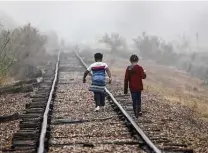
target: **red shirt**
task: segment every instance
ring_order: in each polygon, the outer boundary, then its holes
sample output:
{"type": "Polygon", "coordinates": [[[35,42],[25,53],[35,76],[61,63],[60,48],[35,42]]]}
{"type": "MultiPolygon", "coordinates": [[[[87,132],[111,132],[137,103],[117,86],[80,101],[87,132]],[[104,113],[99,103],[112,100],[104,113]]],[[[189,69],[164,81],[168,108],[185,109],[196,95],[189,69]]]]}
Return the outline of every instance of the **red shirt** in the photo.
{"type": "Polygon", "coordinates": [[[127,67],[125,75],[124,86],[124,92],[126,92],[127,94],[128,88],[129,87],[131,92],[142,91],[143,89],[143,84],[142,79],[145,79],[146,78],[146,74],[144,72],[143,68],[141,66],[137,65],[131,65],[127,67]]]}

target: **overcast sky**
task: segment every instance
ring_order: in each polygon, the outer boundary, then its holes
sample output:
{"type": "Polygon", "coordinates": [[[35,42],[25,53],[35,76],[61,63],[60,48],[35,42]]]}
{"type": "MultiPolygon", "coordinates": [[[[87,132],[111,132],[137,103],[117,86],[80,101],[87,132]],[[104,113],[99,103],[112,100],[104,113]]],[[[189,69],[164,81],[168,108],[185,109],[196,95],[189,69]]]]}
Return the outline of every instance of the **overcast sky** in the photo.
{"type": "Polygon", "coordinates": [[[7,14],[20,24],[24,24],[28,22],[44,31],[50,30],[54,30],[61,36],[71,41],[85,41],[97,38],[106,32],[118,32],[122,35],[130,39],[131,38],[140,35],[142,31],[147,31],[148,33],[160,35],[166,39],[173,39],[178,35],[184,33],[194,37],[197,31],[199,32],[199,36],[204,40],[208,40],[206,36],[208,35],[208,2],[88,2],[83,2],[0,2],[0,10],[7,14]]]}

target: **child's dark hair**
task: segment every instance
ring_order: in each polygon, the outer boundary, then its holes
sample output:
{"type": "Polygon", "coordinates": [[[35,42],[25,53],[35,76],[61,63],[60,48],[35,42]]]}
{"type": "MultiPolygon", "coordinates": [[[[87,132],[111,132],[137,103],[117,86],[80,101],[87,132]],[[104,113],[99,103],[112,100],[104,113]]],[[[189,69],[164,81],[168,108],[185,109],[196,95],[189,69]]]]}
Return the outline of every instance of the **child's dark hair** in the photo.
{"type": "Polygon", "coordinates": [[[131,54],[130,61],[131,62],[138,62],[139,60],[138,56],[134,54],[132,56],[131,54]]]}
{"type": "Polygon", "coordinates": [[[103,54],[99,53],[95,53],[97,54],[94,54],[94,57],[95,61],[102,61],[103,57],[103,54]]]}

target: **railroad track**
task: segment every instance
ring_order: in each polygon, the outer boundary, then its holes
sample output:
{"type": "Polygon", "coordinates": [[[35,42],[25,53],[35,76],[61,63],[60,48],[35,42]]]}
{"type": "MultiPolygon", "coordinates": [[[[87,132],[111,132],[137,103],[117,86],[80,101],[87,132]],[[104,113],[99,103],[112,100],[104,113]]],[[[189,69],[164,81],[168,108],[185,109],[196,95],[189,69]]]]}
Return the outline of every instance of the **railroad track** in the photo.
{"type": "MultiPolygon", "coordinates": [[[[193,149],[189,147],[186,143],[187,142],[181,141],[179,140],[180,136],[173,137],[173,138],[168,135],[168,133],[164,132],[162,127],[165,125],[166,121],[168,122],[171,119],[169,119],[164,116],[163,120],[159,121],[152,120],[152,119],[148,114],[148,108],[144,108],[145,113],[137,119],[134,116],[134,114],[131,101],[132,101],[130,96],[128,95],[124,95],[123,93],[123,89],[120,85],[120,82],[118,82],[114,83],[118,85],[114,86],[110,86],[113,88],[111,90],[115,98],[119,103],[121,106],[139,126],[141,133],[139,132],[140,134],[144,132],[148,137],[147,140],[148,142],[148,138],[161,152],[168,153],[194,153],[193,149]]],[[[83,65],[86,67],[86,64],[83,65]]]]}
{"type": "Polygon", "coordinates": [[[38,147],[40,135],[41,135],[41,127],[42,125],[47,126],[48,124],[43,124],[43,122],[45,123],[46,121],[50,122],[50,115],[45,114],[49,110],[52,105],[52,102],[53,90],[55,86],[55,76],[56,76],[55,72],[57,72],[58,64],[57,60],[52,59],[52,64],[48,66],[47,65],[47,70],[43,76],[44,80],[43,81],[39,86],[37,91],[35,91],[35,94],[30,96],[32,98],[32,102],[28,104],[26,104],[26,108],[23,114],[20,115],[21,121],[20,120],[19,130],[13,135],[12,146],[11,148],[6,148],[1,151],[4,152],[26,153],[36,152],[38,147]]]}
{"type": "MultiPolygon", "coordinates": [[[[53,153],[76,152],[144,152],[154,152],[158,153],[163,152],[155,146],[152,142],[139,127],[131,116],[116,100],[110,92],[106,89],[108,95],[109,103],[107,102],[105,111],[101,112],[94,112],[94,107],[92,95],[89,94],[87,85],[83,85],[81,81],[83,73],[86,67],[86,65],[78,55],[73,53],[61,53],[58,57],[57,62],[54,66],[49,68],[49,70],[44,77],[44,81],[40,86],[33,98],[32,103],[27,105],[25,113],[22,116],[22,120],[20,124],[20,130],[13,136],[13,145],[11,149],[5,149],[4,152],[29,153],[36,152],[40,153],[47,152],[53,153]]],[[[124,97],[120,95],[117,95],[117,98],[124,97]]],[[[123,98],[123,102],[128,99],[123,98]]],[[[172,152],[181,152],[176,150],[175,150],[172,152]]],[[[121,98],[119,100],[120,103],[121,98]]]]}
{"type": "MultiPolygon", "coordinates": [[[[174,138],[170,138],[170,137],[167,132],[163,132],[162,128],[167,120],[168,122],[168,119],[164,117],[164,120],[160,121],[155,121],[146,115],[147,111],[146,110],[148,109],[144,108],[143,108],[145,112],[144,115],[143,115],[137,119],[135,119],[142,131],[144,131],[148,137],[162,152],[173,153],[193,153],[193,149],[189,148],[187,144],[184,143],[186,142],[178,142],[178,140],[174,138]]],[[[129,96],[125,96],[118,92],[116,93],[115,91],[115,94],[114,94],[116,98],[120,103],[122,107],[126,110],[129,115],[134,118],[134,114],[132,108],[131,103],[128,102],[131,101],[131,100],[129,96]]]]}
{"type": "MultiPolygon", "coordinates": [[[[193,153],[194,151],[184,142],[178,141],[177,139],[171,138],[168,135],[168,134],[162,131],[162,127],[166,121],[164,120],[166,120],[165,116],[163,121],[154,121],[149,117],[144,114],[138,119],[135,118],[131,102],[132,101],[130,96],[128,95],[123,95],[123,87],[122,89],[119,85],[119,88],[115,86],[112,90],[113,94],[114,92],[114,97],[110,92],[111,98],[115,104],[118,100],[120,107],[121,105],[121,109],[124,109],[123,114],[127,113],[129,116],[129,118],[133,120],[136,124],[137,130],[138,135],[143,138],[144,143],[148,142],[147,147],[149,147],[152,149],[148,150],[145,151],[149,152],[155,152],[174,153],[193,153]],[[152,145],[150,147],[149,143],[150,144],[152,145]],[[138,128],[137,126],[138,124],[139,126],[138,128]]],[[[81,62],[84,63],[83,66],[87,67],[86,63],[84,61],[83,62],[81,57],[79,57],[81,62]]],[[[107,92],[109,92],[108,89],[107,92]]]]}

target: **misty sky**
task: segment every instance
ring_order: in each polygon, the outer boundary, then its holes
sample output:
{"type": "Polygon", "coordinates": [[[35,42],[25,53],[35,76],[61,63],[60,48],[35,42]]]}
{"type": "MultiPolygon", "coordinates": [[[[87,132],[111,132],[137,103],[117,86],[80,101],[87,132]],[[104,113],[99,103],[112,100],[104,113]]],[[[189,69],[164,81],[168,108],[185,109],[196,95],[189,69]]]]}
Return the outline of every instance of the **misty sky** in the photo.
{"type": "Polygon", "coordinates": [[[180,34],[185,33],[195,38],[196,33],[198,30],[201,40],[206,41],[208,37],[208,2],[85,2],[40,2],[0,2],[0,11],[2,11],[11,17],[20,24],[24,24],[30,22],[35,26],[40,28],[43,31],[54,30],[61,36],[71,41],[88,41],[99,37],[106,32],[118,32],[122,35],[130,39],[141,34],[142,31],[146,31],[149,33],[159,35],[166,39],[171,39],[175,38],[180,34]]]}

